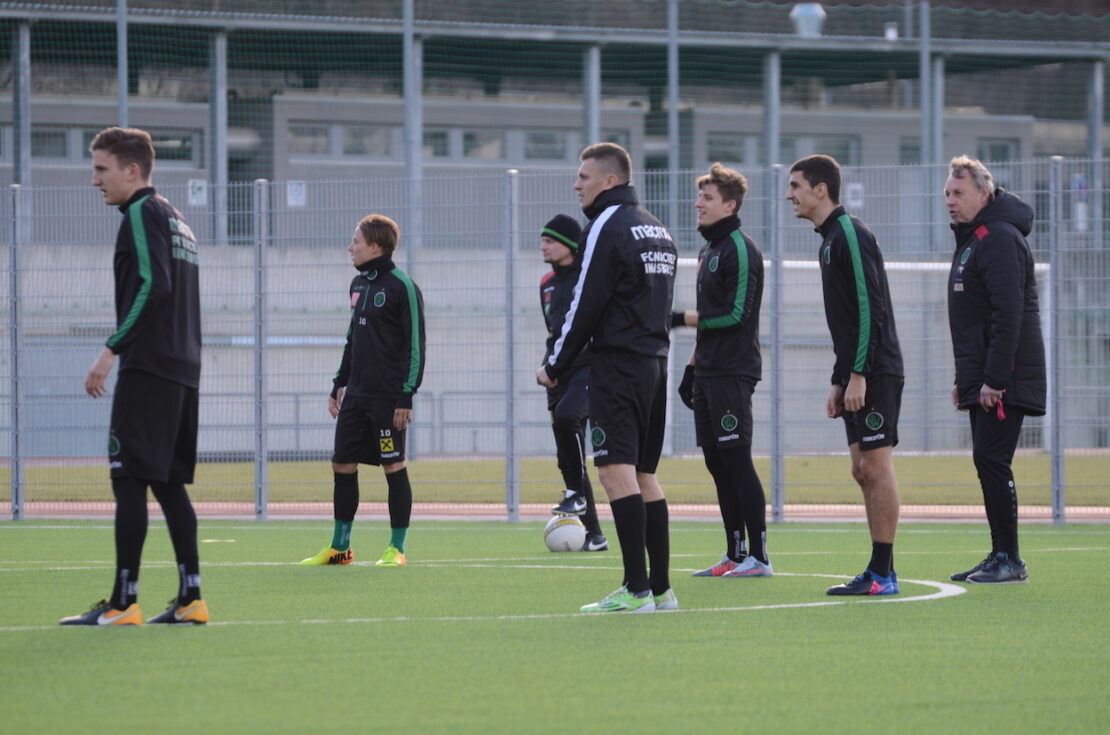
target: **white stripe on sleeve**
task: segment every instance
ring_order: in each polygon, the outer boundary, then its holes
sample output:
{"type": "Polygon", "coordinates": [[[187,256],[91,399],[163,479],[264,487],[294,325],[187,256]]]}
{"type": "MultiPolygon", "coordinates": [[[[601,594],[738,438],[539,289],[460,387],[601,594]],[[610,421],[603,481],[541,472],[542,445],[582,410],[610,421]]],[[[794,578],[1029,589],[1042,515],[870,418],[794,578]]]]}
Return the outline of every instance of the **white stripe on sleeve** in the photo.
{"type": "Polygon", "coordinates": [[[552,349],[552,353],[548,359],[548,364],[555,364],[563,346],[565,339],[573,327],[583,288],[602,229],[608,220],[616,211],[620,205],[614,204],[602,212],[593,223],[585,246],[580,274],[573,291],[573,298],[563,323],[561,332],[552,349]]]}

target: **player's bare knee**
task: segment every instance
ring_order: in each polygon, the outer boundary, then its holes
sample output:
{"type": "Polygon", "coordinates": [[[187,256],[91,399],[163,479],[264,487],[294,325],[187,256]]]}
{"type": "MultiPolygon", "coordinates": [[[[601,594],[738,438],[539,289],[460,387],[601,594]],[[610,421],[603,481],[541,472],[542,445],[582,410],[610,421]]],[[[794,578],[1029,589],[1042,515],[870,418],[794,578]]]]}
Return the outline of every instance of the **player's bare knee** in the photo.
{"type": "Polygon", "coordinates": [[[873,483],[877,477],[878,473],[876,464],[868,460],[864,454],[860,459],[853,467],[853,477],[860,485],[867,486],[873,483]]]}
{"type": "Polygon", "coordinates": [[[866,484],[868,478],[861,459],[860,461],[852,463],[851,472],[853,479],[862,486],[866,484]]]}
{"type": "Polygon", "coordinates": [[[337,474],[353,474],[357,473],[358,466],[357,463],[350,463],[346,464],[336,463],[332,462],[332,471],[337,474]]]}
{"type": "Polygon", "coordinates": [[[879,455],[872,456],[867,453],[862,453],[858,464],[853,467],[853,475],[861,485],[871,486],[877,483],[884,482],[894,474],[887,456],[879,455]]]}
{"type": "Polygon", "coordinates": [[[406,469],[406,463],[403,461],[383,465],[384,474],[389,475],[406,469]]]}

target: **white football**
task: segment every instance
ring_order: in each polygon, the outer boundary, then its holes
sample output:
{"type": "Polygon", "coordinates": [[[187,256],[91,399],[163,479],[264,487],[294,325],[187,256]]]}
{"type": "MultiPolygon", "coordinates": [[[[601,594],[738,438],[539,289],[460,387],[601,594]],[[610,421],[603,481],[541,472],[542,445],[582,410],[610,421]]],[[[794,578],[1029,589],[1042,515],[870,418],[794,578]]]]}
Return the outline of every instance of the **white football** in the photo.
{"type": "Polygon", "coordinates": [[[562,552],[579,551],[583,548],[586,538],[586,529],[578,518],[571,516],[560,515],[552,518],[546,525],[544,532],[544,539],[547,546],[552,552],[562,552]]]}

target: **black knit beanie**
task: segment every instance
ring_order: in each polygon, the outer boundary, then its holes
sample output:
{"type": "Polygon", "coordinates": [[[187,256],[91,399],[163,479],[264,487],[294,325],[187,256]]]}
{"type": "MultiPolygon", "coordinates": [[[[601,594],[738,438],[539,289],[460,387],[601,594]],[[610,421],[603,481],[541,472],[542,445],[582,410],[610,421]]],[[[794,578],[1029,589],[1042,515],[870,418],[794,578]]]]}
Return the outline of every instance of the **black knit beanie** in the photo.
{"type": "Polygon", "coordinates": [[[578,242],[581,235],[581,227],[575,219],[565,214],[558,214],[543,227],[541,235],[548,237],[560,242],[577,253],[579,246],[578,242]]]}

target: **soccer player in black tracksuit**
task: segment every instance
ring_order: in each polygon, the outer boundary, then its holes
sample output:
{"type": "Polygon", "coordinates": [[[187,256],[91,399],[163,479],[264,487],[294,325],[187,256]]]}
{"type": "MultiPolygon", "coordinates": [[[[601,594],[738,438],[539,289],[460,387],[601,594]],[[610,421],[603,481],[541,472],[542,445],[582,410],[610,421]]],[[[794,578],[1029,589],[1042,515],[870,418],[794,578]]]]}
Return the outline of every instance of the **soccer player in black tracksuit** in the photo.
{"type": "Polygon", "coordinates": [[[763,286],[763,258],[755,243],[741,231],[738,213],[748,189],[747,181],[740,173],[716,163],[697,182],[699,193],[696,203],[698,231],[707,241],[698,258],[697,285],[697,311],[674,312],[671,326],[697,326],[697,342],[678,391],[684,403],[694,411],[697,440],[714,481],[726,534],[726,552],[719,563],[692,575],[710,577],[765,577],[774,574],[765,549],[765,494],[751,457],[752,427],[751,395],[762,374],[759,341],[759,315],[763,286]],[[751,545],[750,555],[745,548],[745,525],[751,545]]]}
{"type": "Polygon", "coordinates": [[[115,501],[116,580],[111,597],[94,604],[87,613],[63,619],[62,625],[124,625],[144,623],[137,599],[141,556],[148,525],[146,492],[149,485],[165,516],[179,571],[179,587],[167,610],[145,622],[167,624],[202,624],[210,620],[206,602],[201,598],[196,516],[184,484],[193,482],[196,459],[201,342],[197,248],[194,235],[179,212],[150,185],[155,153],[150,136],[140,129],[107,128],[92,141],[93,185],[100,189],[107,204],[119,207],[123,215],[116,242],[114,264],[117,328],[91,366],[85,380],[86,393],[95,398],[106,394],[105,382],[118,355],[120,361],[110,420],[109,467],[115,501]]]}
{"type": "Polygon", "coordinates": [[[351,317],[345,347],[329,400],[329,413],[337,420],[332,461],[334,484],[334,526],[332,542],[317,554],[299,563],[307,565],[349,564],[355,557],[350,545],[351,528],[359,504],[358,463],[382,466],[385,474],[391,530],[390,543],[377,565],[391,567],[405,566],[405,545],[411,515],[412,493],[404,456],[406,429],[412,417],[413,397],[422,382],[425,359],[425,333],[422,295],[415,282],[393,264],[392,255],[399,241],[399,230],[394,220],[374,213],[363,218],[356,226],[348,250],[357,273],[349,287],[351,317]]]}
{"type": "Polygon", "coordinates": [[[625,574],[621,587],[599,602],[581,607],[584,612],[647,612],[678,607],[669,583],[668,506],[655,474],[662,448],[666,402],[666,357],[669,347],[669,328],[677,254],[669,232],[639,204],[630,183],[631,163],[626,150],[612,143],[598,143],[584,149],[575,186],[583,210],[590,220],[582,240],[582,269],[563,328],[544,364],[537,371],[537,382],[551,388],[567,377],[579,353],[589,341],[591,350],[589,404],[594,459],[609,500],[621,548],[625,574]],[[645,548],[650,559],[650,576],[645,561],[645,548]]]}
{"type": "Polygon", "coordinates": [[[1033,208],[1010,193],[994,186],[991,174],[979,160],[959,156],[950,162],[950,175],[945,186],[946,203],[956,242],[948,284],[948,308],[956,371],[952,394],[953,405],[969,412],[974,461],[981,485],[992,541],[992,552],[974,568],[952,575],[951,580],[978,583],[1026,582],[1028,573],[1018,548],[1018,508],[1012,461],[1025,415],[1044,416],[1046,407],[1046,367],[1033,258],[1025,238],[1032,231],[1033,208]]]}
{"type": "Polygon", "coordinates": [[[898,441],[897,426],[904,380],[903,365],[882,254],[872,233],[859,219],[849,216],[839,204],[841,181],[839,164],[829,156],[815,155],[798,160],[792,167],[786,198],[792,202],[796,217],[809,219],[823,237],[819,255],[825,310],[836,357],[825,411],[829,418],[843,416],[852,463],[852,476],[861,487],[872,541],[872,555],[866,570],[848,583],[828,588],[829,595],[892,595],[900,591],[892,559],[899,512],[899,500],[891,453],[898,441]]]}
{"type": "MultiPolygon", "coordinates": [[[[557,515],[581,515],[588,532],[582,551],[606,551],[609,547],[600,527],[594,497],[585,462],[585,433],[588,409],[589,353],[587,347],[579,355],[568,374],[557,386],[547,389],[548,404],[556,446],[557,463],[564,480],[565,495],[551,511],[557,515]]],[[[540,284],[541,307],[548,332],[545,360],[550,356],[554,344],[560,334],[581,269],[577,256],[581,228],[575,219],[560,213],[547,223],[541,232],[541,253],[545,262],[551,264],[551,270],[542,277],[540,284]]]]}

